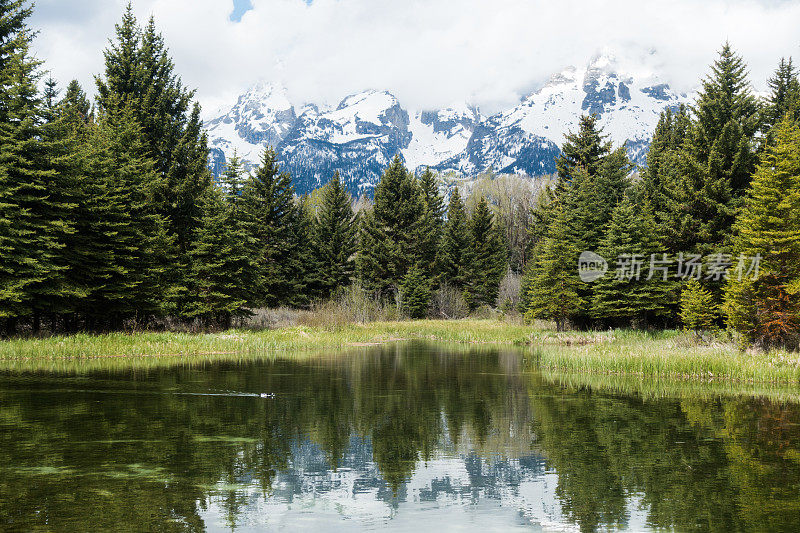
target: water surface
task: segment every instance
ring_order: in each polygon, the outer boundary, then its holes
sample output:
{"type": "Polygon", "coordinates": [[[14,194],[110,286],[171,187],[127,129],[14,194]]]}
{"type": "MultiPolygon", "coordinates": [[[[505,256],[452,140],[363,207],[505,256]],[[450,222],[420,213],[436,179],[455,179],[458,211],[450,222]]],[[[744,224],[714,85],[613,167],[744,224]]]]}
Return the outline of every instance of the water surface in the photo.
{"type": "Polygon", "coordinates": [[[573,530],[800,531],[800,405],[782,399],[710,393],[654,396],[593,386],[591,381],[553,379],[537,372],[534,355],[511,349],[460,349],[414,343],[294,360],[263,360],[85,374],[45,373],[0,373],[0,530],[323,531],[383,530],[568,531],[573,530]]]}

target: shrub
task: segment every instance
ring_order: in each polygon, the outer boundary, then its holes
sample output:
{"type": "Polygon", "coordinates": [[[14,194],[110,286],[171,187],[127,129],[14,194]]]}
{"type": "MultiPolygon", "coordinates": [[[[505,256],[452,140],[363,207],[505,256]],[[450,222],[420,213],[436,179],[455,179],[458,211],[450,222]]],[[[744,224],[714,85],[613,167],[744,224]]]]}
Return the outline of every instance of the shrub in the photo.
{"type": "Polygon", "coordinates": [[[682,292],[681,297],[680,316],[685,329],[697,333],[704,331],[715,329],[718,316],[718,306],[714,300],[713,295],[707,290],[703,288],[697,280],[692,279],[687,283],[682,292]]]}
{"type": "Polygon", "coordinates": [[[442,283],[438,289],[433,293],[430,312],[432,317],[446,319],[461,319],[467,317],[469,313],[469,307],[463,295],[463,292],[446,283],[442,283]]]}

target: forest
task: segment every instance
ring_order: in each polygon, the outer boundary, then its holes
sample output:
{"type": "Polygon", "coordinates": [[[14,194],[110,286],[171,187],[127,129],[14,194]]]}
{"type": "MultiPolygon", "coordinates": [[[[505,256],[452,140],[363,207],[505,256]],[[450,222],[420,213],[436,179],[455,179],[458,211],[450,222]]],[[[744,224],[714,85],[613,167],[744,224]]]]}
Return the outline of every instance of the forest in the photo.
{"type": "Polygon", "coordinates": [[[656,129],[645,168],[634,167],[624,146],[611,146],[591,114],[564,141],[555,177],[534,179],[518,176],[486,176],[466,187],[429,171],[414,176],[397,156],[388,166],[371,199],[351,197],[335,174],[320,190],[300,198],[268,147],[255,171],[247,172],[235,156],[219,178],[209,172],[207,142],[194,92],[183,84],[154,19],[140,25],[129,6],[104,54],[106,68],[96,79],[93,97],[74,80],[62,89],[30,51],[35,31],[26,24],[34,8],[25,0],[0,0],[0,332],[4,336],[55,332],[106,331],[163,327],[164,319],[227,329],[259,308],[310,308],[326,301],[363,298],[395,310],[396,318],[460,318],[487,308],[554,322],[557,328],[684,328],[698,332],[725,328],[745,346],[797,348],[800,315],[800,83],[791,59],[781,59],[764,96],[754,94],[744,60],[726,42],[701,83],[694,106],[665,110],[656,129]],[[578,259],[589,250],[610,262],[610,271],[591,284],[581,279],[578,259]]]}

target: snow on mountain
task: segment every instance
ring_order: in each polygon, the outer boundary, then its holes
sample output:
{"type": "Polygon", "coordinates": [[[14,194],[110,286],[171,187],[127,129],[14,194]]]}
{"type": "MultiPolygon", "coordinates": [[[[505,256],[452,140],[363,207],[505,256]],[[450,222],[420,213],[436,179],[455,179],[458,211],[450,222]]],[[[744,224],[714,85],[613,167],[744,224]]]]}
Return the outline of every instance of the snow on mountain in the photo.
{"type": "MultiPolygon", "coordinates": [[[[261,82],[239,97],[237,103],[227,109],[223,109],[221,115],[205,123],[209,138],[209,145],[212,150],[212,166],[224,166],[224,162],[236,152],[248,167],[255,164],[259,161],[264,145],[277,146],[294,126],[297,119],[293,105],[289,101],[283,86],[261,82]]],[[[217,173],[222,169],[213,168],[217,173]]]]}
{"type": "Polygon", "coordinates": [[[687,97],[675,94],[669,87],[655,76],[635,77],[625,74],[619,67],[613,54],[607,53],[594,57],[584,71],[571,66],[555,76],[540,90],[524,99],[520,106],[501,114],[497,121],[500,128],[518,127],[523,131],[546,139],[558,145],[562,144],[567,133],[576,130],[580,116],[587,113],[597,113],[604,134],[617,146],[627,141],[629,154],[634,162],[643,164],[649,142],[662,111],[668,107],[677,108],[680,104],[688,101],[687,97]]]}
{"type": "Polygon", "coordinates": [[[667,84],[652,74],[628,74],[611,52],[596,55],[583,69],[570,67],[555,75],[539,90],[527,96],[514,108],[486,117],[475,108],[464,103],[455,104],[445,109],[407,112],[393,95],[384,91],[367,91],[345,97],[336,108],[320,108],[312,104],[304,105],[298,114],[281,86],[263,83],[256,85],[240,97],[234,105],[206,124],[212,151],[210,165],[218,173],[235,150],[248,167],[256,164],[265,145],[275,146],[283,167],[291,173],[298,193],[306,193],[322,185],[337,171],[352,194],[370,194],[387,164],[399,153],[409,168],[416,172],[426,167],[471,177],[489,169],[498,173],[523,173],[534,176],[552,173],[566,133],[576,130],[580,116],[587,113],[597,113],[602,130],[616,146],[626,142],[631,160],[643,165],[652,134],[662,111],[688,101],[688,97],[674,93],[667,84]]]}
{"type": "Polygon", "coordinates": [[[407,165],[413,169],[428,167],[435,167],[465,151],[477,125],[482,121],[482,117],[476,108],[463,103],[457,103],[443,110],[416,112],[410,122],[411,142],[402,152],[407,165]]]}

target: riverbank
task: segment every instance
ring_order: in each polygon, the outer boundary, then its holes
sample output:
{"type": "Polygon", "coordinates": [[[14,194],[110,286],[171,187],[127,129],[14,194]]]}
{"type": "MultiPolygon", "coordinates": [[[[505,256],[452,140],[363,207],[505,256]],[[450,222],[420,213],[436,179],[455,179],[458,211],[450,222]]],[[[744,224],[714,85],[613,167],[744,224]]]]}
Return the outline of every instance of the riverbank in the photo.
{"type": "Polygon", "coordinates": [[[303,326],[257,331],[243,330],[204,334],[148,332],[131,334],[81,335],[31,339],[15,339],[0,342],[0,370],[73,370],[138,368],[178,364],[200,364],[222,359],[243,359],[255,357],[303,356],[333,351],[362,349],[394,342],[425,341],[468,347],[477,345],[496,346],[524,346],[531,362],[544,371],[619,376],[659,377],[684,380],[723,381],[733,383],[767,383],[800,384],[800,355],[786,352],[743,352],[722,338],[706,343],[696,343],[690,335],[675,331],[654,332],[624,331],[558,333],[544,328],[527,326],[514,321],[469,319],[458,321],[432,321],[380,322],[329,329],[303,326]]]}

